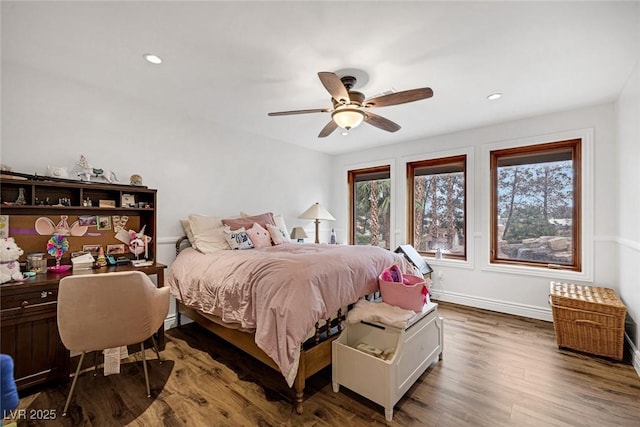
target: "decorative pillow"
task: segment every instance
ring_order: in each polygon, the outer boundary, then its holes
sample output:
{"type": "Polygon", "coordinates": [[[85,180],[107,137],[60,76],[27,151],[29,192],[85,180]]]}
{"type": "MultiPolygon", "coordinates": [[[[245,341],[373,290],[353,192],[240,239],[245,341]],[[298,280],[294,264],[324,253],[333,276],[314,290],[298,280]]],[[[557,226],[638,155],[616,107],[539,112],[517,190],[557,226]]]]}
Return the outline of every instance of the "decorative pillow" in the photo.
{"type": "Polygon", "coordinates": [[[286,232],[289,230],[285,222],[283,215],[279,214],[273,216],[275,225],[280,228],[286,232]]]}
{"type": "Polygon", "coordinates": [[[251,228],[254,223],[258,223],[261,227],[266,228],[266,225],[269,224],[275,225],[273,214],[270,212],[266,212],[266,213],[258,215],[249,216],[237,218],[226,219],[222,219],[222,223],[229,226],[232,230],[236,230],[243,227],[247,230],[251,228]]]}
{"type": "Polygon", "coordinates": [[[189,223],[194,236],[195,245],[198,250],[203,253],[210,253],[219,250],[230,249],[230,247],[226,240],[223,227],[224,227],[219,217],[212,217],[195,214],[191,214],[189,217],[189,223]]]}
{"type": "Polygon", "coordinates": [[[279,245],[291,241],[286,229],[282,229],[281,227],[275,225],[267,224],[267,230],[268,230],[274,245],[279,245]]]}
{"type": "Polygon", "coordinates": [[[195,238],[192,231],[191,226],[188,220],[180,220],[180,222],[187,237],[190,243],[193,248],[196,248],[195,242],[195,238]]]}
{"type": "Polygon", "coordinates": [[[251,240],[255,248],[260,248],[273,246],[271,244],[271,237],[269,232],[265,228],[261,227],[258,223],[254,223],[252,227],[246,230],[247,234],[251,240]]]}
{"type": "Polygon", "coordinates": [[[247,234],[245,229],[241,228],[237,230],[231,230],[228,226],[224,226],[224,231],[226,240],[231,248],[232,249],[237,249],[241,250],[248,249],[252,249],[254,246],[251,240],[247,234]]]}

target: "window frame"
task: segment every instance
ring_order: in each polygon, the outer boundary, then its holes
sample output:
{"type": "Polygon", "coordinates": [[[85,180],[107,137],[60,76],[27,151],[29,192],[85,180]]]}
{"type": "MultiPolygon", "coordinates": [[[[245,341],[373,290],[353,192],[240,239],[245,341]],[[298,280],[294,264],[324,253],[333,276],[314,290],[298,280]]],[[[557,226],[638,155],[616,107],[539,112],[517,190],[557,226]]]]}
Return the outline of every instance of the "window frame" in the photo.
{"type": "MultiPolygon", "coordinates": [[[[389,175],[389,179],[391,183],[391,190],[390,195],[392,204],[390,210],[390,226],[392,226],[393,198],[392,166],[390,163],[381,165],[351,169],[347,169],[348,199],[348,231],[348,245],[356,245],[356,241],[355,236],[356,232],[355,225],[355,213],[354,209],[355,193],[356,176],[367,174],[385,173],[389,175]]],[[[392,248],[391,242],[393,239],[393,234],[390,229],[390,236],[389,247],[392,248]]]]}
{"type": "Polygon", "coordinates": [[[584,237],[583,196],[583,188],[585,184],[583,155],[585,146],[584,138],[577,137],[567,139],[561,138],[556,140],[539,143],[524,144],[491,150],[489,152],[489,265],[498,266],[514,266],[531,268],[542,271],[557,270],[579,273],[583,272],[584,237]],[[572,161],[573,180],[572,239],[573,263],[569,265],[565,264],[557,264],[527,260],[518,260],[498,258],[497,254],[498,242],[498,162],[500,158],[541,154],[549,154],[554,151],[570,149],[572,161]]]}
{"type": "MultiPolygon", "coordinates": [[[[469,232],[470,228],[468,223],[469,213],[469,194],[468,190],[469,186],[469,155],[465,153],[446,156],[410,161],[406,162],[407,202],[407,240],[411,245],[415,245],[415,233],[414,224],[415,220],[414,211],[415,198],[414,189],[415,170],[424,167],[429,167],[444,166],[455,163],[463,162],[463,169],[464,183],[463,187],[464,197],[464,230],[465,234],[464,245],[464,251],[463,255],[442,253],[442,259],[464,261],[468,261],[470,248],[469,243],[469,232]]],[[[435,251],[418,251],[422,256],[435,257],[435,251]]]]}

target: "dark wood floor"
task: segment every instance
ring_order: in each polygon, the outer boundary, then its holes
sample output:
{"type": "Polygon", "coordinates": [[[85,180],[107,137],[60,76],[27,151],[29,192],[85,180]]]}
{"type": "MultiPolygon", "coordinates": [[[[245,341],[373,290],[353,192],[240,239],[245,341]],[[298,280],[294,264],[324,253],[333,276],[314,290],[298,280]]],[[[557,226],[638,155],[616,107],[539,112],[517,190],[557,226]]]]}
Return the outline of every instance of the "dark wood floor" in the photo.
{"type": "MultiPolygon", "coordinates": [[[[556,348],[552,323],[478,310],[442,303],[439,312],[445,319],[444,359],[429,369],[396,405],[392,425],[470,426],[640,426],[640,380],[628,361],[620,363],[556,348]]],[[[60,418],[68,386],[49,387],[21,399],[19,409],[25,409],[30,421],[18,420],[18,426],[123,426],[330,426],[337,425],[363,426],[386,424],[383,408],[341,387],[339,394],[332,391],[330,369],[323,370],[308,381],[304,415],[292,413],[286,384],[280,375],[192,324],[167,332],[167,348],[162,354],[166,361],[162,366],[153,360],[150,367],[152,398],[146,398],[142,365],[131,358],[120,375],[92,377],[88,372],[81,376],[68,419],[60,418]],[[51,409],[56,410],[56,421],[37,421],[36,417],[51,409]]]]}

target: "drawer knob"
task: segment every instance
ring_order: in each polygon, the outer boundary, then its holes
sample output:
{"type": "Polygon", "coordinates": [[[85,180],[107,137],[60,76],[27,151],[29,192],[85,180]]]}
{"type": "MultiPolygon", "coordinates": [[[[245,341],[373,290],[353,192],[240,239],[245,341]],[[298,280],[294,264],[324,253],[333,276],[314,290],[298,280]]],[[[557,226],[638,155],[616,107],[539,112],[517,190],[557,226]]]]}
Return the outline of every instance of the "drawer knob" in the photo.
{"type": "Polygon", "coordinates": [[[21,307],[25,307],[29,305],[29,301],[24,300],[24,301],[21,302],[21,307]]]}

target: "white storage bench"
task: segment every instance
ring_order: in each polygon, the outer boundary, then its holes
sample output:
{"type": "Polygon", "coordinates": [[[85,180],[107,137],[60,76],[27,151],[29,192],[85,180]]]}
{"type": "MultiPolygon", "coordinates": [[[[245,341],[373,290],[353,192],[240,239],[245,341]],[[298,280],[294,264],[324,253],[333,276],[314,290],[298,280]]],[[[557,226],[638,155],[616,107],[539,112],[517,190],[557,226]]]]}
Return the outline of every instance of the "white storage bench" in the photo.
{"type": "Polygon", "coordinates": [[[437,304],[429,302],[405,330],[377,323],[367,323],[363,322],[347,325],[340,335],[332,344],[332,383],[334,392],[338,392],[340,384],[384,407],[386,420],[391,421],[393,416],[393,407],[429,366],[442,358],[443,344],[443,319],[438,315],[437,304]],[[363,343],[381,350],[394,349],[395,353],[388,361],[357,349],[358,345],[363,343]]]}

